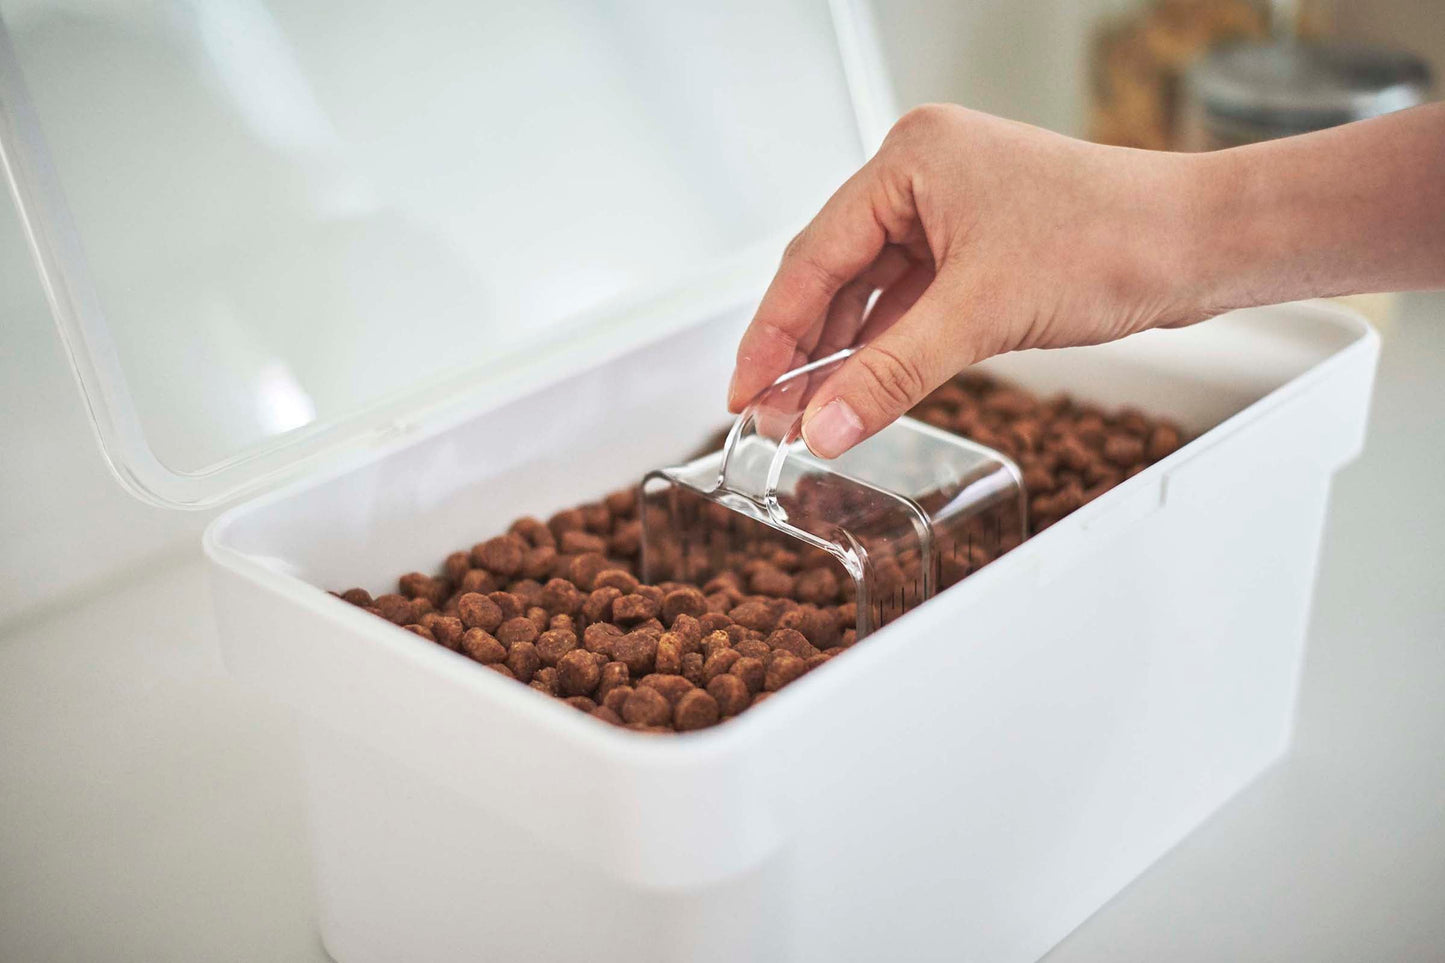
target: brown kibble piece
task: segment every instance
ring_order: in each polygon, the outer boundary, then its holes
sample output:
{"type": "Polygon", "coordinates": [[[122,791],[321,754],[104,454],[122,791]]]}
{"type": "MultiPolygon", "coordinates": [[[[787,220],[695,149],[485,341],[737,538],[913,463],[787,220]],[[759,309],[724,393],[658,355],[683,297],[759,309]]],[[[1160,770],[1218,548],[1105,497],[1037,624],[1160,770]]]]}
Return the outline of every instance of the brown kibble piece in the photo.
{"type": "Polygon", "coordinates": [[[498,583],[496,579],[491,573],[484,569],[471,569],[463,576],[458,584],[458,592],[464,594],[473,592],[485,595],[493,594],[498,588],[498,583]]]}
{"type": "Polygon", "coordinates": [[[599,622],[587,626],[583,633],[583,643],[585,648],[594,653],[611,654],[613,641],[625,634],[617,626],[606,622],[599,622]]]}
{"type": "Polygon", "coordinates": [[[687,692],[695,690],[693,684],[682,676],[657,673],[652,673],[642,678],[638,683],[638,687],[645,687],[654,689],[666,697],[671,705],[675,705],[687,692]]]}
{"type": "Polygon", "coordinates": [[[761,602],[746,602],[732,609],[728,614],[732,621],[754,630],[762,632],[769,632],[774,628],[777,622],[777,617],[768,605],[761,602]]]}
{"type": "Polygon", "coordinates": [[[800,632],[794,629],[785,628],[774,631],[766,640],[767,644],[775,649],[782,649],[802,659],[806,659],[818,654],[819,650],[800,632]]]}
{"type": "Polygon", "coordinates": [[[703,635],[698,619],[686,614],[681,614],[671,621],[671,630],[679,635],[682,640],[682,648],[683,652],[691,651],[700,641],[703,635]]]}
{"type": "Polygon", "coordinates": [[[705,659],[709,659],[719,651],[732,648],[732,639],[727,631],[716,631],[705,637],[701,642],[701,650],[705,659]]]}
{"type": "Polygon", "coordinates": [[[434,635],[429,629],[419,624],[410,624],[402,627],[407,631],[417,635],[431,642],[436,642],[434,635]]]}
{"type": "Polygon", "coordinates": [[[474,567],[486,569],[496,575],[506,577],[515,576],[521,569],[525,553],[529,546],[520,536],[508,534],[490,539],[474,546],[471,552],[471,560],[474,567]]]}
{"type": "Polygon", "coordinates": [[[715,698],[707,692],[697,689],[691,689],[677,703],[672,714],[674,725],[677,731],[692,731],[712,726],[718,722],[720,714],[719,705],[715,698]]]}
{"type": "Polygon", "coordinates": [[[614,555],[625,557],[635,557],[641,550],[642,531],[641,520],[633,519],[621,523],[616,526],[609,542],[609,548],[614,555]]]}
{"type": "Polygon", "coordinates": [[[503,662],[507,657],[507,649],[491,634],[479,628],[467,629],[461,638],[460,649],[471,658],[484,664],[503,662]]]}
{"type": "Polygon", "coordinates": [[[663,634],[658,640],[654,662],[654,671],[658,673],[666,673],[675,674],[681,672],[681,658],[683,653],[681,647],[681,640],[675,633],[669,632],[663,634]]]}
{"type": "Polygon", "coordinates": [[[553,578],[546,583],[541,594],[540,604],[550,615],[561,614],[572,614],[580,612],[584,597],[573,583],[563,578],[553,578]]]}
{"type": "Polygon", "coordinates": [[[1171,454],[1181,446],[1182,442],[1181,432],[1171,424],[1159,424],[1154,427],[1150,434],[1146,449],[1146,456],[1150,462],[1157,461],[1171,454]]]}
{"type": "Polygon", "coordinates": [[[626,624],[639,622],[656,617],[659,609],[658,603],[647,595],[636,592],[629,595],[625,595],[615,601],[612,608],[613,618],[618,622],[626,624]]]}
{"type": "Polygon", "coordinates": [[[548,545],[527,550],[519,573],[529,578],[538,579],[548,576],[554,566],[557,556],[556,549],[548,545]]]}
{"type": "Polygon", "coordinates": [[[458,612],[460,620],[468,628],[478,628],[490,633],[495,632],[504,620],[502,609],[491,597],[477,593],[467,593],[458,600],[458,612]]]}
{"type": "Polygon", "coordinates": [[[639,678],[653,671],[658,642],[657,638],[645,631],[635,631],[613,640],[611,644],[611,654],[614,660],[626,663],[631,677],[639,678]]]}
{"type": "Polygon", "coordinates": [[[556,540],[550,529],[538,519],[529,516],[518,519],[510,526],[509,532],[522,538],[535,548],[547,547],[555,548],[556,540]]]}
{"type": "MultiPolygon", "coordinates": [[[[544,665],[557,666],[565,655],[578,650],[578,642],[575,634],[567,630],[550,630],[540,634],[535,643],[538,654],[544,665]]],[[[592,662],[592,654],[583,651],[588,661],[592,662]]]]}
{"type": "Polygon", "coordinates": [[[734,650],[729,648],[720,650],[705,660],[702,673],[704,685],[718,675],[729,671],[733,665],[741,656],[734,650]]]}
{"type": "Polygon", "coordinates": [[[373,600],[369,592],[361,588],[353,588],[341,593],[340,598],[349,603],[361,607],[373,606],[373,600]]]}
{"type": "Polygon", "coordinates": [[[653,688],[636,688],[627,696],[620,713],[625,722],[646,725],[664,725],[672,720],[672,707],[665,697],[653,688]]]}
{"type": "Polygon", "coordinates": [[[1128,467],[1142,460],[1144,456],[1144,443],[1137,437],[1131,434],[1116,433],[1108,436],[1105,442],[1103,450],[1104,455],[1108,460],[1121,467],[1128,467]]]}
{"type": "Polygon", "coordinates": [[[839,591],[838,579],[833,572],[825,568],[815,568],[802,573],[795,578],[794,594],[799,601],[819,606],[837,603],[839,591]]]}
{"type": "Polygon", "coordinates": [[[699,652],[683,655],[681,662],[681,675],[696,686],[705,685],[704,672],[705,661],[703,655],[699,652]]]}
{"type": "Polygon", "coordinates": [[[460,648],[466,628],[460,619],[448,616],[430,615],[425,617],[429,629],[437,642],[454,651],[460,648]]]}
{"type": "Polygon", "coordinates": [[[749,580],[749,588],[752,593],[776,597],[785,597],[793,594],[795,581],[792,576],[769,565],[764,565],[755,570],[749,580]]]}
{"type": "Polygon", "coordinates": [[[484,666],[510,679],[516,680],[516,674],[504,663],[492,663],[484,666]]]}
{"type": "Polygon", "coordinates": [[[498,640],[510,650],[518,643],[532,643],[540,633],[535,623],[531,619],[520,616],[503,622],[497,629],[495,634],[498,640]]]}
{"type": "Polygon", "coordinates": [[[411,601],[398,594],[391,593],[376,597],[372,605],[382,617],[398,625],[405,625],[414,621],[411,601]]]}
{"type": "Polygon", "coordinates": [[[727,626],[733,624],[731,619],[726,613],[709,612],[698,618],[700,636],[705,636],[719,630],[725,630],[727,626]]]}
{"type": "Polygon", "coordinates": [[[707,685],[706,692],[714,698],[722,716],[727,717],[738,714],[751,703],[752,694],[744,680],[734,673],[729,673],[714,677],[707,685]]]}
{"type": "Polygon", "coordinates": [[[559,689],[564,695],[577,696],[590,695],[598,686],[602,673],[591,653],[575,648],[562,655],[556,663],[559,689]]]}
{"type": "Polygon", "coordinates": [[[530,687],[552,696],[559,696],[557,674],[556,669],[551,667],[541,667],[535,671],[529,684],[530,687]]]}
{"type": "Polygon", "coordinates": [[[737,677],[745,684],[748,691],[754,694],[763,689],[765,681],[765,666],[763,661],[758,657],[743,656],[736,660],[727,672],[737,677]]]}
{"type": "Polygon", "coordinates": [[[533,606],[526,611],[525,617],[533,623],[539,634],[548,630],[551,617],[547,610],[539,606],[533,606]]]}
{"type": "Polygon", "coordinates": [[[541,666],[541,660],[534,645],[529,641],[517,641],[509,647],[506,664],[516,678],[523,682],[530,682],[533,676],[541,666]]]}
{"type": "Polygon", "coordinates": [[[586,553],[605,554],[609,547],[606,539],[582,530],[570,530],[563,533],[559,540],[559,547],[561,552],[568,555],[578,555],[586,553]]]}
{"type": "Polygon", "coordinates": [[[598,708],[597,704],[590,698],[584,695],[573,695],[575,696],[564,697],[564,701],[573,708],[589,715],[598,708]]]}
{"type": "Polygon", "coordinates": [[[764,689],[768,691],[776,691],[806,673],[806,664],[803,660],[787,652],[780,652],[766,667],[764,683],[764,689]]]}
{"type": "Polygon", "coordinates": [[[588,552],[576,556],[570,563],[567,576],[579,589],[590,591],[595,588],[595,580],[598,575],[612,567],[612,563],[600,552],[588,552]]]}
{"type": "Polygon", "coordinates": [[[618,589],[621,594],[632,594],[637,588],[639,583],[636,577],[622,569],[616,568],[609,568],[598,574],[594,580],[594,588],[610,587],[618,589]]]}
{"type": "Polygon", "coordinates": [[[519,596],[511,592],[495,591],[488,594],[488,598],[499,607],[503,621],[518,617],[524,614],[526,606],[524,600],[519,596]]]}
{"type": "Polygon", "coordinates": [[[630,673],[625,663],[612,661],[605,663],[599,671],[599,681],[597,686],[596,695],[599,701],[605,701],[607,695],[611,690],[620,686],[630,686],[630,673]]]}
{"type": "Polygon", "coordinates": [[[591,715],[595,718],[614,725],[620,726],[624,725],[624,721],[619,714],[609,707],[602,705],[592,710],[591,715]]]}
{"type": "Polygon", "coordinates": [[[741,656],[760,659],[766,656],[771,650],[770,646],[765,641],[758,639],[748,639],[736,644],[734,648],[741,656]]]}
{"type": "Polygon", "coordinates": [[[697,588],[685,587],[674,590],[664,595],[661,608],[662,619],[669,626],[673,625],[679,617],[685,615],[695,618],[706,613],[706,599],[697,588]]]}

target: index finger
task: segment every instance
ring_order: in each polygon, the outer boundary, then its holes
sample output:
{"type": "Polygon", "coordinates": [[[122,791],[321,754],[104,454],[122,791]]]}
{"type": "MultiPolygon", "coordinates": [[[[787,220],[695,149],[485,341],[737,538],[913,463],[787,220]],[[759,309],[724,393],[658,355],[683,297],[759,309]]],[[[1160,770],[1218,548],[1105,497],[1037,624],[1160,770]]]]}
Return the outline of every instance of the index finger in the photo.
{"type": "Polygon", "coordinates": [[[741,340],[728,399],[729,410],[737,413],[757,394],[794,365],[796,349],[814,326],[821,323],[836,292],[871,264],[889,240],[874,207],[875,166],[870,161],[833,194],[816,217],[788,244],[777,272],[741,340]]]}

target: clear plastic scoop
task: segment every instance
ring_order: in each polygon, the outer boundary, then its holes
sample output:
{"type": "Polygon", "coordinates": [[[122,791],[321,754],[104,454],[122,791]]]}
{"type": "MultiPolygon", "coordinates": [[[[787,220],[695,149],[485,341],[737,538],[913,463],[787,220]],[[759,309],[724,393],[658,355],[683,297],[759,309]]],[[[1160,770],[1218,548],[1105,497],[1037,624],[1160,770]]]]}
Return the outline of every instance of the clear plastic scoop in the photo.
{"type": "Polygon", "coordinates": [[[1018,468],[997,451],[904,417],[831,462],[814,456],[801,439],[801,416],[814,392],[851,352],[844,351],[791,371],[759,395],[737,419],[722,449],[682,465],[649,472],[643,483],[643,574],[648,582],[683,581],[700,583],[781,550],[797,554],[809,565],[832,561],[857,602],[859,638],[891,621],[1019,543],[1024,538],[1026,502],[1018,468]]]}

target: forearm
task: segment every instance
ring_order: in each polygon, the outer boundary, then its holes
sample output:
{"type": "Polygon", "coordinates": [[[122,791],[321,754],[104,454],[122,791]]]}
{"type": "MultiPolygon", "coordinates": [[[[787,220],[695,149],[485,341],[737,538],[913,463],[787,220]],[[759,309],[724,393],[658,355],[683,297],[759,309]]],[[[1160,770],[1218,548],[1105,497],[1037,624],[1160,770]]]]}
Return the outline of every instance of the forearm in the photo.
{"type": "Polygon", "coordinates": [[[1445,287],[1445,104],[1436,104],[1313,134],[1191,157],[1186,162],[1194,188],[1188,195],[1190,285],[1194,309],[1205,315],[1231,308],[1320,296],[1445,287]]]}

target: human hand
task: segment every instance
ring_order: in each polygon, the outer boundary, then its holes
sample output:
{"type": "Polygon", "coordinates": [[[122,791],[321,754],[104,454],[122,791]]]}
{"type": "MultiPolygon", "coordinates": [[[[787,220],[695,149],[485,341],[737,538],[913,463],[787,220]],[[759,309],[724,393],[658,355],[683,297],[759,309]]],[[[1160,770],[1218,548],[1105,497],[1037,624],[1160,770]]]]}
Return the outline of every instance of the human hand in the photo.
{"type": "Polygon", "coordinates": [[[899,121],[874,157],[836,192],[813,221],[792,241],[739,347],[728,407],[736,413],[782,373],[805,362],[857,344],[858,351],[814,393],[803,418],[803,438],[816,455],[833,458],[891,422],[964,367],[991,355],[1016,349],[1098,343],[1161,324],[1182,324],[1208,315],[1181,280],[1190,245],[1186,229],[1190,156],[1098,146],[962,108],[942,105],[915,109],[899,121]]]}

